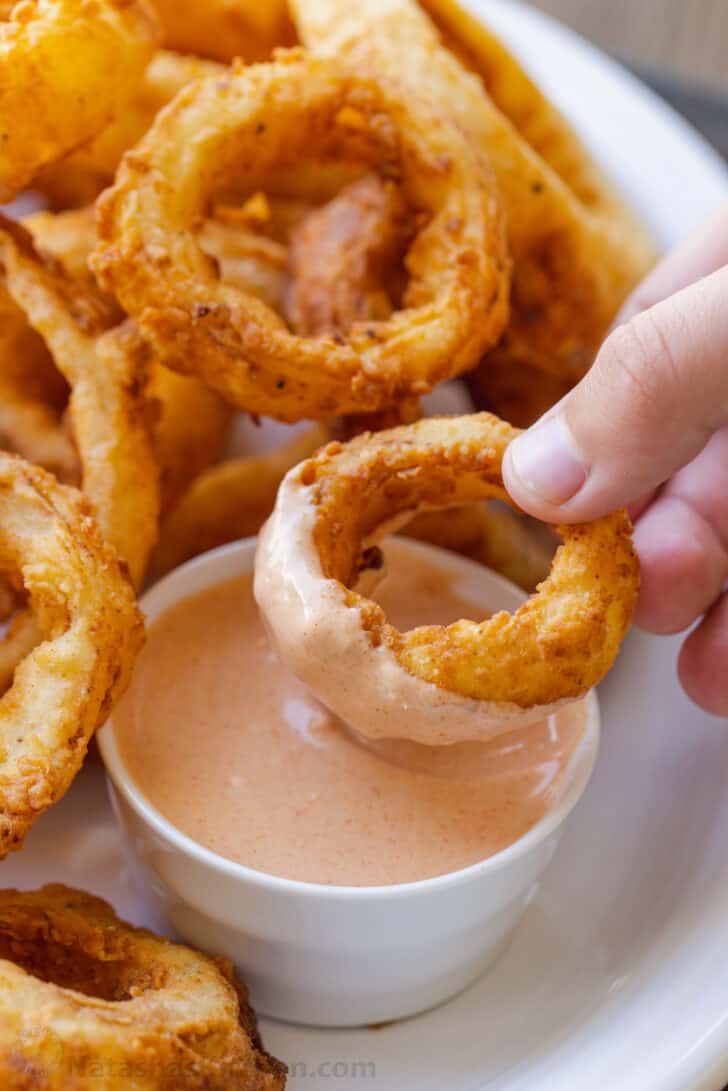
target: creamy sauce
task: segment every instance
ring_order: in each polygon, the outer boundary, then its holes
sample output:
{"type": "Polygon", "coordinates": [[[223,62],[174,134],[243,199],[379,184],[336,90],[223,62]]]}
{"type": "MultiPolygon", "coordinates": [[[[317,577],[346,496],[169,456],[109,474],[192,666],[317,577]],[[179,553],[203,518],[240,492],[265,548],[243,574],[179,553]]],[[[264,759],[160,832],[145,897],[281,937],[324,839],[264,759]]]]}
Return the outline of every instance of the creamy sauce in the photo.
{"type": "MultiPolygon", "coordinates": [[[[253,597],[251,576],[210,588],[175,605],[152,625],[130,689],[113,718],[123,761],[144,794],[173,824],[197,842],[231,860],[274,875],[318,883],[353,885],[395,884],[432,877],[476,863],[514,842],[542,817],[563,784],[564,774],[585,727],[584,703],[569,705],[542,722],[514,730],[489,742],[428,747],[405,741],[366,742],[335,719],[276,658],[263,629],[253,597]]],[[[419,556],[406,556],[394,550],[390,571],[374,595],[400,630],[427,623],[448,623],[464,616],[482,616],[482,609],[459,597],[455,578],[419,556]]]]}

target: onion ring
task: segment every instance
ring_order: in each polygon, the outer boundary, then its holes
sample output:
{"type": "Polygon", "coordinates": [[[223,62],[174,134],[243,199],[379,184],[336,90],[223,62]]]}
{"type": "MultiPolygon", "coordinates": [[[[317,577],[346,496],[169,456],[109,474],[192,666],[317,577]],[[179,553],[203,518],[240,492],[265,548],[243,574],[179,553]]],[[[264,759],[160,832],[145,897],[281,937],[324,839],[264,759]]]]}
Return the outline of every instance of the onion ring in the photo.
{"type": "Polygon", "coordinates": [[[0,856],[17,849],[34,820],[65,793],[82,763],[90,737],[128,683],[133,663],[143,639],[143,628],[130,585],[122,573],[115,553],[105,542],[85,502],[75,490],[59,485],[52,476],[12,455],[0,454],[0,565],[20,573],[43,640],[16,668],[13,684],[0,701],[0,730],[3,742],[0,764],[0,856]]]}
{"type": "Polygon", "coordinates": [[[354,5],[348,0],[291,0],[290,7],[303,42],[318,54],[334,57],[345,67],[428,100],[445,115],[453,118],[475,147],[489,155],[507,216],[509,249],[513,260],[512,312],[502,349],[513,363],[523,361],[572,382],[585,372],[620,304],[654,261],[654,248],[622,204],[597,177],[597,173],[572,132],[501,45],[496,51],[493,38],[484,30],[480,33],[490,50],[465,33],[467,15],[455,17],[453,0],[426,0],[425,5],[450,30],[443,45],[432,23],[413,0],[372,0],[354,5]],[[471,72],[444,46],[462,41],[461,56],[469,52],[471,72]],[[500,106],[511,113],[514,123],[500,111],[485,89],[497,91],[500,106]],[[551,141],[551,164],[542,156],[551,141]],[[593,187],[590,201],[586,201],[587,182],[593,187]]]}
{"type": "Polygon", "coordinates": [[[261,533],[256,561],[255,595],[284,661],[338,715],[369,737],[404,737],[430,745],[470,739],[484,739],[520,723],[542,718],[560,703],[582,697],[610,669],[630,622],[638,591],[638,561],[632,545],[630,521],[624,511],[591,524],[558,527],[563,543],[557,551],[547,580],[514,614],[500,613],[483,622],[461,621],[449,626],[426,626],[401,634],[390,625],[380,607],[353,590],[357,577],[370,566],[372,542],[420,510],[453,507],[488,497],[510,502],[501,478],[502,456],[517,430],[487,413],[467,417],[426,419],[408,426],[328,446],[289,473],[280,487],[274,512],[261,533]]]}
{"type": "Polygon", "coordinates": [[[354,76],[343,75],[337,65],[293,51],[274,63],[236,71],[225,84],[206,80],[182,91],[120,168],[115,185],[98,201],[100,246],[92,263],[103,284],[138,322],[164,363],[178,371],[195,373],[237,407],[287,421],[347,412],[379,410],[473,366],[500,335],[505,321],[508,272],[501,221],[486,165],[457,128],[419,103],[354,76]],[[260,177],[317,153],[325,162],[346,157],[367,163],[381,175],[397,179],[408,204],[424,220],[405,259],[410,277],[402,309],[385,322],[357,325],[346,338],[297,338],[262,302],[219,281],[196,241],[190,226],[228,179],[244,177],[254,191],[260,177]]]}
{"type": "Polygon", "coordinates": [[[133,1087],[135,1091],[232,1091],[283,1091],[286,1067],[263,1051],[245,991],[226,960],[214,959],[121,921],[107,902],[83,892],[54,883],[34,892],[0,891],[0,1069],[4,1089],[41,1087],[46,1091],[119,1091],[133,1087]]]}
{"type": "Polygon", "coordinates": [[[82,0],[22,0],[11,9],[7,20],[0,23],[0,67],[4,76],[0,92],[0,136],[3,152],[0,162],[0,202],[10,201],[44,167],[95,135],[124,107],[130,85],[140,78],[154,50],[158,24],[145,0],[82,0]]]}
{"type": "Polygon", "coordinates": [[[85,293],[51,263],[45,262],[35,250],[31,235],[20,226],[3,218],[0,222],[0,264],[4,271],[5,285],[16,304],[23,309],[31,326],[41,335],[70,386],[70,418],[82,466],[82,490],[91,503],[105,535],[127,565],[135,586],[141,585],[148,556],[156,537],[159,504],[158,470],[144,392],[145,350],[130,324],[108,328],[108,319],[98,299],[85,293]]]}

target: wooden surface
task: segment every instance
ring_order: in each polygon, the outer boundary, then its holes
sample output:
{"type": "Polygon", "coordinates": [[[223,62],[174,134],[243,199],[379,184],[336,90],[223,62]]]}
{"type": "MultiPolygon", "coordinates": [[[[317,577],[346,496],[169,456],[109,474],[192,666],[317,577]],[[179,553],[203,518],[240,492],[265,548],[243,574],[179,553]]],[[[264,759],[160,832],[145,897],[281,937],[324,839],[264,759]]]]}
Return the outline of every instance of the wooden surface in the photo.
{"type": "Polygon", "coordinates": [[[529,0],[533,5],[558,18],[600,45],[640,64],[668,70],[697,84],[728,92],[728,0],[529,0]]]}

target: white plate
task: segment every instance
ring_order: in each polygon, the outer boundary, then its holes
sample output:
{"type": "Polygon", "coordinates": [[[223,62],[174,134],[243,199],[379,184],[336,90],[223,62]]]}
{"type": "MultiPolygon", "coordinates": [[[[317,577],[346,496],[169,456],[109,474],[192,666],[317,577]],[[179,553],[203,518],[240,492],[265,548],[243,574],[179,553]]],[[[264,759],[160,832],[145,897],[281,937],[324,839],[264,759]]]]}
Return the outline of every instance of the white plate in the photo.
{"type": "MultiPolygon", "coordinates": [[[[491,974],[450,1004],[411,1021],[379,1030],[326,1032],[265,1023],[266,1044],[292,1067],[291,1088],[371,1087],[374,1091],[474,1091],[481,1088],[542,1091],[718,1091],[728,1079],[728,724],[703,715],[682,696],[673,674],[677,642],[633,635],[603,691],[604,741],[595,779],[578,809],[556,859],[510,950],[491,974]]],[[[520,54],[551,96],[573,120],[592,149],[652,225],[662,244],[675,242],[728,194],[728,181],[722,163],[680,118],[618,66],[548,19],[508,0],[470,0],[520,54]]],[[[155,925],[141,894],[135,893],[120,850],[98,765],[86,769],[65,801],[37,825],[23,853],[2,863],[2,885],[34,886],[53,879],[81,885],[109,897],[127,918],[155,925]]]]}

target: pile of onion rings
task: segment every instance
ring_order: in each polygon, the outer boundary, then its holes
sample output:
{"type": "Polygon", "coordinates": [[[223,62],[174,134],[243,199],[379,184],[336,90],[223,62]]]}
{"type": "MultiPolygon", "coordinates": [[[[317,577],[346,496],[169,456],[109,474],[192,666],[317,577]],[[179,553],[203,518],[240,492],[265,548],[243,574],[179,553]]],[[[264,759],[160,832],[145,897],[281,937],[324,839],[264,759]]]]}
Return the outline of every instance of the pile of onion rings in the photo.
{"type": "MultiPolygon", "coordinates": [[[[499,41],[452,0],[209,0],[0,0],[0,137],[0,201],[20,196],[22,223],[0,217],[0,446],[0,659],[0,856],[18,848],[35,819],[63,795],[80,768],[90,738],[127,685],[143,635],[134,592],[195,554],[261,529],[255,591],[283,656],[335,711],[372,737],[398,735],[429,744],[487,738],[580,697],[610,668],[630,621],[639,576],[626,513],[586,526],[558,528],[558,536],[511,511],[499,471],[506,445],[581,377],[621,303],[653,259],[651,244],[566,123],[499,41]],[[516,612],[399,633],[367,594],[382,572],[381,536],[396,530],[466,555],[506,575],[531,595],[516,612]],[[253,430],[244,416],[310,424],[274,450],[238,445],[253,430]],[[430,417],[446,379],[461,416],[430,417]],[[357,705],[373,673],[378,703],[357,705]],[[474,402],[499,416],[469,414],[474,402]]],[[[155,1067],[138,1091],[161,1091],[160,1064],[182,1064],[179,1091],[278,1091],[285,1071],[262,1051],[245,997],[225,966],[124,924],[99,900],[55,886],[31,895],[0,891],[0,1073],[57,1091],[70,1085],[52,1050],[70,1059],[154,1057],[155,1067]],[[43,1027],[27,1022],[42,1007],[43,1027]]]]}
{"type": "Polygon", "coordinates": [[[544,583],[514,614],[500,613],[482,622],[464,620],[446,627],[431,625],[400,634],[388,621],[379,606],[356,591],[356,581],[371,564],[372,548],[383,535],[422,510],[453,507],[489,498],[510,502],[501,479],[502,456],[518,431],[487,413],[468,417],[430,419],[327,447],[288,473],[281,486],[274,511],[261,534],[256,561],[255,594],[284,661],[343,719],[371,737],[402,736],[428,745],[482,738],[513,726],[513,717],[539,719],[561,702],[583,696],[610,669],[631,621],[639,583],[639,568],[626,512],[590,524],[558,527],[561,542],[544,583]],[[376,707],[358,708],[365,673],[379,695],[376,707]]]}

